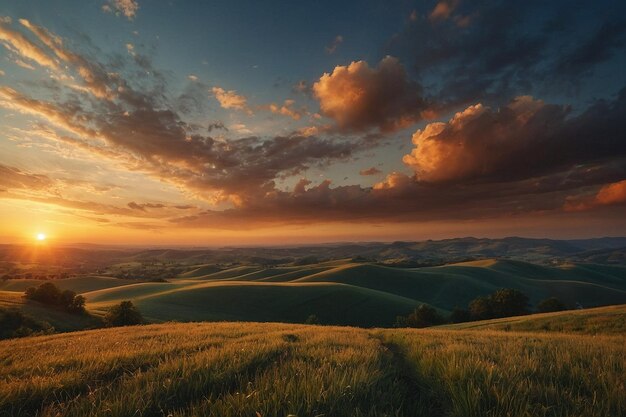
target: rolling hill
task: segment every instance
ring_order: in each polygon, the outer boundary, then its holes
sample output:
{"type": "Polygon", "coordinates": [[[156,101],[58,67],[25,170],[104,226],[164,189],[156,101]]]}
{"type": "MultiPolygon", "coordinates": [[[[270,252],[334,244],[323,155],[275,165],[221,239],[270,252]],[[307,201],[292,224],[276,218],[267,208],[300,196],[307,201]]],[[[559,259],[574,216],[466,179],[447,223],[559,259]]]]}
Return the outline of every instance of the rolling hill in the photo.
{"type": "MultiPolygon", "coordinates": [[[[430,304],[445,314],[456,306],[464,307],[473,299],[501,288],[516,288],[528,295],[533,306],[545,298],[556,296],[572,308],[578,302],[585,308],[626,303],[626,267],[613,265],[577,264],[566,263],[560,266],[548,266],[519,261],[489,259],[451,264],[437,267],[403,268],[391,267],[369,262],[355,262],[347,259],[301,265],[271,267],[252,265],[230,267],[202,264],[162,282],[145,282],[101,276],[87,276],[54,281],[60,288],[74,290],[87,298],[87,308],[96,315],[102,315],[112,305],[128,299],[133,300],[149,321],[159,322],[171,320],[186,321],[246,321],[301,322],[314,313],[323,324],[349,325],[368,327],[393,325],[397,315],[405,315],[419,304],[430,304]]],[[[7,280],[0,283],[0,290],[16,299],[28,287],[42,282],[36,280],[7,280]]],[[[38,311],[39,318],[45,320],[45,310],[38,311]]]]}

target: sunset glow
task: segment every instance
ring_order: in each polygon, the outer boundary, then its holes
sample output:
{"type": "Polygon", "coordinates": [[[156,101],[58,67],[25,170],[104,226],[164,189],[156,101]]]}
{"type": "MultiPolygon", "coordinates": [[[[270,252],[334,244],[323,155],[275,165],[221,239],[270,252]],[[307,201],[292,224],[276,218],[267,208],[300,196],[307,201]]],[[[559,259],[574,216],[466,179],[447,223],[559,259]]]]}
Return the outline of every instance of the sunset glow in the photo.
{"type": "Polygon", "coordinates": [[[0,244],[31,239],[23,234],[35,222],[53,230],[56,242],[201,245],[280,244],[381,240],[434,239],[468,235],[494,237],[516,235],[563,238],[623,235],[626,231],[624,182],[626,178],[626,110],[625,35],[621,2],[588,6],[584,12],[562,1],[538,6],[454,1],[353,3],[273,4],[246,2],[205,2],[195,5],[173,2],[112,1],[43,3],[29,0],[0,5],[0,226],[0,244]]]}

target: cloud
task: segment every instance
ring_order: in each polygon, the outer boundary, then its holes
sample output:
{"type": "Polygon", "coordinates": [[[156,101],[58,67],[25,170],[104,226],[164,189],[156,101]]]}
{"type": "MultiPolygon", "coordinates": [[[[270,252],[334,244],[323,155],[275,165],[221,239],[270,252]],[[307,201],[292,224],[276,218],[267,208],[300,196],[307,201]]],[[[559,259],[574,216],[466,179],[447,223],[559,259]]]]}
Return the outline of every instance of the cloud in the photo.
{"type": "Polygon", "coordinates": [[[450,110],[479,101],[500,105],[504,99],[524,94],[543,95],[551,93],[566,94],[579,93],[578,88],[589,89],[592,96],[596,96],[594,83],[587,83],[589,75],[597,68],[625,51],[626,29],[623,6],[615,2],[601,2],[602,13],[578,13],[561,2],[541,2],[533,1],[515,2],[500,0],[463,3],[463,14],[460,14],[460,2],[442,0],[430,13],[430,23],[416,24],[409,22],[402,31],[391,38],[382,53],[399,57],[407,66],[417,72],[416,77],[425,86],[427,95],[450,110]]]}
{"type": "Polygon", "coordinates": [[[209,124],[206,131],[211,132],[214,130],[220,130],[228,131],[228,129],[224,124],[222,121],[217,121],[215,122],[209,123],[209,124]]]}
{"type": "Polygon", "coordinates": [[[23,189],[38,190],[47,189],[55,184],[53,180],[44,175],[25,172],[17,168],[3,165],[0,164],[0,187],[7,189],[23,189]]]}
{"type": "Polygon", "coordinates": [[[107,3],[102,6],[102,10],[110,13],[121,14],[130,20],[134,19],[139,8],[139,3],[135,0],[108,0],[107,3]]]}
{"type": "Polygon", "coordinates": [[[134,210],[138,210],[141,211],[146,212],[148,208],[153,209],[159,209],[166,208],[166,205],[158,203],[143,203],[139,204],[133,201],[127,204],[128,207],[134,210]]]}
{"type": "Polygon", "coordinates": [[[340,45],[344,42],[344,40],[343,36],[339,35],[337,35],[333,40],[330,45],[326,46],[325,50],[327,54],[334,54],[339,46],[340,45]]]}
{"type": "Polygon", "coordinates": [[[555,64],[554,72],[571,79],[585,75],[589,75],[598,64],[610,60],[617,50],[623,49],[625,44],[626,26],[624,21],[617,22],[604,22],[599,29],[588,38],[577,44],[576,48],[565,53],[560,56],[555,64]]]}
{"type": "Polygon", "coordinates": [[[293,100],[285,100],[283,105],[278,105],[273,103],[269,105],[269,108],[272,113],[283,115],[291,118],[295,120],[299,120],[304,112],[304,110],[297,110],[293,108],[295,101],[293,100]]]}
{"type": "Polygon", "coordinates": [[[563,106],[547,104],[528,96],[518,97],[505,106],[497,110],[478,104],[470,106],[454,115],[447,123],[431,123],[416,131],[412,139],[415,149],[403,158],[404,163],[413,169],[420,181],[433,182],[464,181],[480,178],[489,178],[493,180],[531,176],[536,174],[570,167],[575,164],[610,158],[626,157],[626,143],[621,138],[626,129],[626,88],[614,102],[599,101],[578,116],[568,119],[569,109],[563,106]]]}
{"type": "Polygon", "coordinates": [[[433,21],[442,20],[448,19],[451,15],[458,5],[459,1],[457,0],[440,0],[436,5],[429,15],[429,19],[433,21]]]}
{"type": "Polygon", "coordinates": [[[370,168],[361,170],[359,173],[362,176],[370,176],[380,174],[381,172],[378,168],[374,167],[372,167],[370,168]]]}
{"type": "Polygon", "coordinates": [[[9,28],[6,22],[0,22],[0,40],[6,48],[36,63],[41,66],[56,70],[60,69],[58,63],[41,48],[32,42],[20,33],[9,28]]]}
{"type": "Polygon", "coordinates": [[[564,208],[565,211],[585,211],[604,206],[621,205],[626,205],[626,180],[621,181],[604,185],[599,189],[595,195],[572,196],[568,196],[565,203],[564,208]]]}
{"type": "Polygon", "coordinates": [[[233,90],[229,90],[227,91],[220,87],[213,87],[211,91],[212,91],[217,101],[219,102],[221,107],[225,109],[231,109],[242,110],[250,112],[247,106],[247,100],[245,96],[239,95],[233,90]]]}
{"type": "Polygon", "coordinates": [[[341,130],[363,131],[375,127],[383,131],[393,131],[410,125],[421,119],[421,112],[426,109],[426,104],[421,94],[421,89],[418,84],[409,80],[404,68],[396,58],[389,56],[380,61],[376,68],[372,68],[364,61],[353,62],[346,66],[336,66],[332,73],[326,73],[312,86],[315,97],[319,100],[322,113],[335,121],[341,130]]]}
{"type": "MultiPolygon", "coordinates": [[[[60,59],[63,61],[76,67],[76,72],[85,82],[87,91],[99,98],[103,98],[112,99],[114,96],[113,91],[123,87],[114,76],[105,71],[98,65],[89,61],[83,57],[68,50],[64,47],[62,39],[44,28],[33,24],[29,21],[25,19],[19,19],[20,24],[28,29],[60,59]]],[[[132,44],[127,44],[127,48],[132,51],[132,44]]]]}
{"type": "MultiPolygon", "coordinates": [[[[339,68],[318,81],[316,95],[336,126],[311,126],[281,135],[257,137],[235,119],[230,122],[235,138],[223,132],[213,137],[205,130],[223,129],[221,122],[199,124],[186,121],[164,79],[151,70],[150,58],[120,54],[112,61],[89,50],[83,56],[70,50],[56,35],[34,25],[22,23],[61,60],[65,75],[79,74],[87,91],[78,90],[62,79],[31,86],[29,93],[1,86],[0,105],[38,120],[30,134],[77,152],[81,159],[114,161],[116,169],[142,174],[179,188],[184,195],[200,202],[197,208],[182,204],[143,203],[137,200],[121,206],[68,198],[62,188],[71,183],[43,177],[17,170],[0,171],[0,186],[3,198],[20,198],[88,213],[167,221],[179,227],[208,227],[238,229],[259,226],[329,222],[395,222],[506,216],[555,210],[561,213],[566,197],[626,178],[626,151],[623,139],[626,128],[626,89],[613,100],[599,101],[574,116],[567,106],[551,105],[524,95],[499,108],[472,104],[445,123],[430,123],[416,134],[428,155],[450,152],[449,164],[411,152],[414,176],[394,171],[372,187],[356,185],[335,186],[328,178],[314,183],[298,179],[312,169],[324,170],[331,163],[352,161],[359,152],[377,145],[381,133],[418,120],[427,109],[417,84],[409,81],[403,67],[393,58],[385,58],[375,69],[360,61],[339,68]],[[460,143],[466,150],[461,157],[452,145],[460,143]],[[339,127],[354,134],[336,134],[339,127]],[[98,97],[96,87],[108,93],[98,97]]],[[[225,94],[240,97],[236,92],[219,89],[225,94]]],[[[294,103],[282,103],[291,110],[294,103]]]]}

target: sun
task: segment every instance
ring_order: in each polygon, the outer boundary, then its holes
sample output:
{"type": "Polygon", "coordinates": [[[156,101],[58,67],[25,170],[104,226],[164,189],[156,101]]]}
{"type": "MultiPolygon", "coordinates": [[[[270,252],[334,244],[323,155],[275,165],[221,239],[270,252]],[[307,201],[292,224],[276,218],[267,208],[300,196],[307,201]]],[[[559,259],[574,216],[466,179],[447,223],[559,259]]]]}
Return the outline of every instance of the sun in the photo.
{"type": "Polygon", "coordinates": [[[39,241],[44,241],[46,239],[46,235],[43,233],[39,233],[36,235],[36,239],[39,241]]]}

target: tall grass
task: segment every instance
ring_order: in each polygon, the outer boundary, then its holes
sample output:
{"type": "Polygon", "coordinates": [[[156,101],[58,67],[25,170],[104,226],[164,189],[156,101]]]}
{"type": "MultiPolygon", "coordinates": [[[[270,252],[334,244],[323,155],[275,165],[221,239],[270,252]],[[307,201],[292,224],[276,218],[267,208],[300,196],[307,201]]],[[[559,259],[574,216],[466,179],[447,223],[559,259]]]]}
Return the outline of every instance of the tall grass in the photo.
{"type": "Polygon", "coordinates": [[[474,331],[412,330],[374,330],[296,325],[249,323],[157,324],[156,325],[88,331],[0,342],[0,415],[79,416],[339,416],[617,416],[626,412],[624,389],[626,353],[623,336],[604,337],[474,331]]]}
{"type": "Polygon", "coordinates": [[[402,351],[421,386],[428,387],[434,400],[441,405],[443,414],[450,417],[551,416],[617,416],[626,413],[626,349],[624,337],[518,333],[508,333],[489,331],[464,332],[460,331],[405,331],[383,333],[386,340],[402,351]]]}

